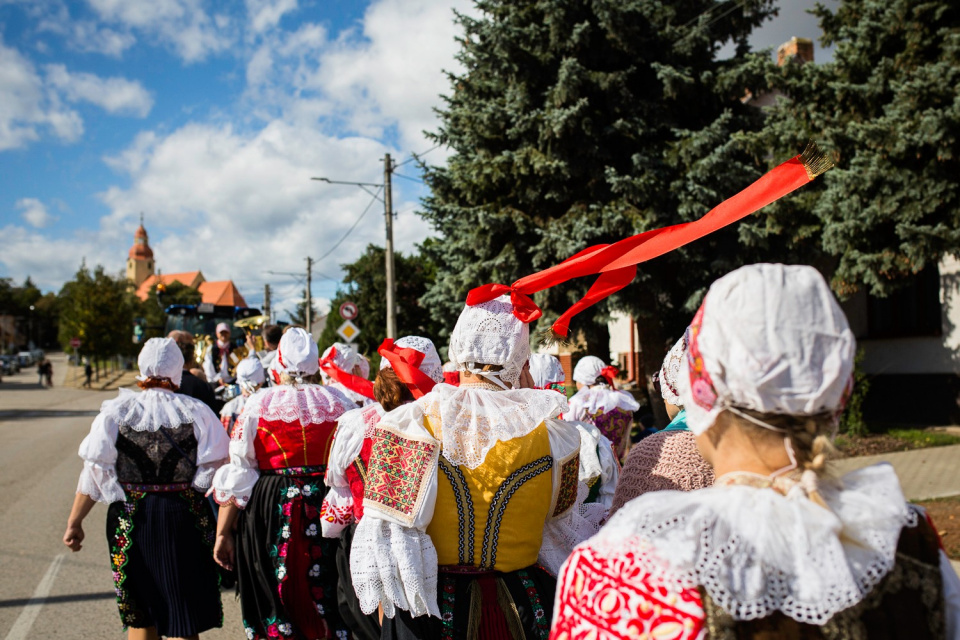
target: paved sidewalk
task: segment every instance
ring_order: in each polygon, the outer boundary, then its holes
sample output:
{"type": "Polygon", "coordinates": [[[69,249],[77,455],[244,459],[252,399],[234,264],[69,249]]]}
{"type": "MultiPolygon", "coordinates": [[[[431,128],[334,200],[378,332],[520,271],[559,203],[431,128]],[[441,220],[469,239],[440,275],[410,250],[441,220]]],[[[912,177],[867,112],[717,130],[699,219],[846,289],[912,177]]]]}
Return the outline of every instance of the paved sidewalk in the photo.
{"type": "Polygon", "coordinates": [[[925,500],[960,495],[960,444],[951,446],[935,447],[871,456],[841,459],[830,464],[841,474],[856,469],[880,462],[889,462],[894,468],[900,480],[905,496],[909,500],[925,500]]]}

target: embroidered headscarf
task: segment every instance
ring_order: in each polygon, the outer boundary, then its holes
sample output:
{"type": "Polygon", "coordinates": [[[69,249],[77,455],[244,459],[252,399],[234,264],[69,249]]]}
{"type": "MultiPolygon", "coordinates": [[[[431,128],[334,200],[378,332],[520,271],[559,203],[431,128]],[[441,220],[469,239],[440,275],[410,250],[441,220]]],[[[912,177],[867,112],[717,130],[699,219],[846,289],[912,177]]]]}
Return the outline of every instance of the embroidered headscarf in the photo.
{"type": "Polygon", "coordinates": [[[298,383],[302,382],[302,378],[315,374],[318,370],[318,348],[311,334],[299,327],[295,327],[286,331],[281,338],[275,367],[279,372],[288,374],[294,377],[298,383]]]}
{"type": "Polygon", "coordinates": [[[144,345],[138,357],[138,363],[140,374],[136,379],[142,381],[151,378],[170,381],[174,385],[179,387],[181,382],[184,359],[182,353],[174,340],[170,338],[150,338],[144,345]]]}
{"type": "Polygon", "coordinates": [[[459,370],[467,371],[485,378],[497,386],[508,388],[517,384],[524,364],[530,356],[528,320],[519,318],[509,295],[503,295],[493,299],[472,305],[468,303],[463,310],[451,335],[448,352],[449,357],[459,370]],[[482,365],[500,365],[501,371],[482,371],[482,365]]]}
{"type": "Polygon", "coordinates": [[[666,402],[678,407],[683,408],[683,402],[679,395],[678,382],[681,371],[685,371],[687,345],[685,336],[682,336],[674,345],[668,353],[663,362],[659,375],[662,397],[666,402]]]}
{"type": "Polygon", "coordinates": [[[418,398],[431,390],[435,384],[444,381],[442,364],[433,342],[429,339],[417,336],[405,336],[395,341],[388,338],[379,347],[378,352],[382,357],[379,369],[392,368],[396,373],[398,378],[407,385],[414,397],[418,398]]]}
{"type": "Polygon", "coordinates": [[[566,377],[560,361],[554,355],[543,353],[531,354],[529,361],[529,370],[534,382],[535,387],[539,389],[552,389],[564,392],[563,385],[566,377]]]}

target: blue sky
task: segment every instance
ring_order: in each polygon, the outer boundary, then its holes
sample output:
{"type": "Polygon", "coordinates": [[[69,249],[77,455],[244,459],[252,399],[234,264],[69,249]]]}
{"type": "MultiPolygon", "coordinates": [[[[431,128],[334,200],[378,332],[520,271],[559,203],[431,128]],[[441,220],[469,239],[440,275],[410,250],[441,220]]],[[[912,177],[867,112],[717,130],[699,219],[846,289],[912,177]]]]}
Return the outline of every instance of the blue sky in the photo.
{"type": "MultiPolygon", "coordinates": [[[[372,198],[357,188],[328,186],[309,179],[315,176],[380,183],[384,152],[402,161],[433,146],[421,133],[437,124],[432,110],[448,87],[443,70],[456,70],[453,9],[470,12],[468,0],[248,0],[244,3],[191,0],[0,0],[0,276],[22,281],[29,274],[43,290],[57,291],[84,260],[120,273],[142,211],[158,267],[165,273],[201,269],[208,280],[233,279],[250,304],[260,305],[264,282],[272,284],[276,306],[291,309],[303,287],[293,278],[266,272],[302,272],[306,255],[320,257],[343,236],[372,198]]],[[[317,269],[313,294],[320,299],[332,297],[342,263],[353,261],[370,242],[382,244],[382,205],[376,202],[358,227],[317,269]]],[[[780,16],[755,34],[754,47],[773,47],[792,36],[818,36],[816,21],[805,13],[812,0],[783,0],[780,16]]],[[[399,178],[394,184],[396,246],[407,251],[430,232],[415,213],[422,186],[399,178]]],[[[829,59],[830,51],[817,50],[817,61],[829,59]]],[[[442,163],[444,149],[426,157],[442,163]]],[[[399,172],[416,176],[412,162],[399,172]]]]}

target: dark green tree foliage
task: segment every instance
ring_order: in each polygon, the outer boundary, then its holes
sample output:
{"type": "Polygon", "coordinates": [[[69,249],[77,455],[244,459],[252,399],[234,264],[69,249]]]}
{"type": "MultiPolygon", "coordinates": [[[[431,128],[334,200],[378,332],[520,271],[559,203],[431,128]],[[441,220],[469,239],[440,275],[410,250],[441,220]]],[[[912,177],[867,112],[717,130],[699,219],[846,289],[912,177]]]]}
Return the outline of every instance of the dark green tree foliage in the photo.
{"type": "Polygon", "coordinates": [[[144,342],[149,338],[165,336],[166,327],[166,316],[165,309],[172,305],[196,305],[202,302],[202,295],[199,290],[177,281],[165,285],[165,291],[158,293],[156,286],[150,289],[147,299],[138,303],[136,312],[138,317],[143,319],[145,326],[145,332],[140,342],[144,342]]]}
{"type": "Polygon", "coordinates": [[[57,346],[58,314],[56,303],[56,295],[51,293],[43,294],[28,276],[21,286],[16,286],[10,278],[0,278],[0,316],[9,316],[13,318],[13,325],[16,330],[16,336],[0,335],[0,350],[5,349],[12,340],[14,352],[26,348],[31,340],[38,346],[46,348],[57,346]]]}
{"type": "MultiPolygon", "coordinates": [[[[506,283],[556,263],[590,245],[615,241],[642,231],[697,218],[756,179],[767,167],[767,160],[737,139],[740,132],[760,129],[762,113],[742,103],[745,90],[760,93],[772,66],[768,53],[751,54],[746,41],[751,31],[773,13],[772,1],[716,2],[709,0],[543,0],[537,1],[477,0],[482,17],[457,16],[464,31],[458,58],[466,70],[450,77],[452,91],[440,113],[441,125],[432,138],[454,150],[445,167],[427,168],[425,176],[431,190],[423,214],[443,237],[429,252],[439,271],[423,301],[448,332],[470,288],[489,282],[506,283]],[[717,60],[718,47],[732,40],[737,53],[728,60],[717,60]]],[[[605,355],[607,312],[617,308],[633,313],[645,328],[644,336],[654,344],[647,371],[657,369],[669,339],[678,337],[711,280],[750,259],[738,250],[736,229],[723,232],[641,267],[637,281],[618,296],[579,316],[571,329],[582,331],[592,352],[605,355]]],[[[585,278],[537,295],[546,319],[553,318],[586,291],[591,281],[585,278]]],[[[802,143],[785,157],[799,153],[802,143]]]]}
{"type": "Polygon", "coordinates": [[[823,44],[836,44],[833,63],[788,65],[778,74],[777,85],[787,96],[770,113],[763,134],[754,138],[759,147],[775,149],[778,154],[812,135],[837,152],[837,165],[798,199],[781,205],[769,219],[777,221],[773,229],[750,227],[747,232],[760,240],[772,233],[787,234],[799,242],[813,244],[831,259],[823,264],[841,296],[865,286],[874,295],[884,295],[927,266],[960,249],[960,29],[960,6],[952,0],[843,0],[835,14],[820,6],[815,10],[824,33],[823,44]]]}
{"type": "MultiPolygon", "coordinates": [[[[307,319],[307,310],[306,289],[304,289],[302,295],[301,300],[297,305],[294,313],[287,312],[290,322],[301,327],[306,327],[307,319]]],[[[310,309],[311,323],[319,317],[319,313],[317,309],[316,304],[311,301],[310,309]]]]}
{"type": "Polygon", "coordinates": [[[81,339],[80,353],[102,360],[118,355],[132,355],[139,349],[132,341],[132,331],[135,307],[134,296],[129,290],[129,282],[124,278],[111,277],[99,264],[92,272],[83,263],[72,281],[64,284],[58,296],[60,312],[59,339],[65,351],[72,352],[68,344],[73,337],[81,339]]]}
{"type": "MultiPolygon", "coordinates": [[[[366,251],[353,263],[341,265],[345,272],[343,283],[331,302],[330,314],[323,332],[318,341],[321,352],[335,342],[342,341],[335,331],[343,321],[339,314],[339,305],[348,300],[357,304],[358,316],[353,322],[362,330],[354,345],[371,360],[373,372],[380,361],[376,351],[385,337],[386,297],[386,284],[384,264],[384,248],[368,245],[366,251]]],[[[397,318],[398,337],[409,335],[418,335],[429,338],[445,353],[446,342],[438,339],[440,324],[420,305],[420,300],[434,280],[435,269],[431,262],[421,255],[407,256],[397,252],[395,256],[397,318]]],[[[428,240],[420,252],[428,249],[432,242],[428,240]]]]}

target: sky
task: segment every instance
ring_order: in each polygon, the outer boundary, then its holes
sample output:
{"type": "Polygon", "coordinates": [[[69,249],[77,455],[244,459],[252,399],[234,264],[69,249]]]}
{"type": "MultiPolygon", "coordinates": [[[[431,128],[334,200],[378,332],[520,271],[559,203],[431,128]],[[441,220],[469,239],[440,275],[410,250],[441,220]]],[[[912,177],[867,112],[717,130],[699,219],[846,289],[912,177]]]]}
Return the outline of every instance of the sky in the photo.
{"type": "MultiPolygon", "coordinates": [[[[0,275],[21,283],[28,275],[44,291],[58,291],[83,262],[121,274],[142,213],[158,269],[165,273],[201,270],[207,280],[233,279],[250,306],[262,306],[264,284],[271,284],[274,308],[282,320],[303,296],[303,274],[307,255],[316,259],[312,292],[324,312],[342,274],[340,265],[354,261],[370,243],[384,244],[383,205],[357,186],[324,184],[311,177],[381,184],[385,152],[401,164],[394,177],[395,246],[406,253],[431,233],[416,213],[424,191],[412,152],[437,165],[449,151],[435,148],[423,131],[437,129],[435,112],[450,85],[444,72],[457,72],[454,11],[473,12],[470,0],[257,0],[213,2],[203,0],[0,0],[0,275]]],[[[805,13],[814,0],[782,0],[780,14],[753,35],[754,48],[774,47],[793,36],[818,37],[817,20],[805,13]]],[[[817,47],[817,62],[830,60],[830,52],[817,47]]]]}

